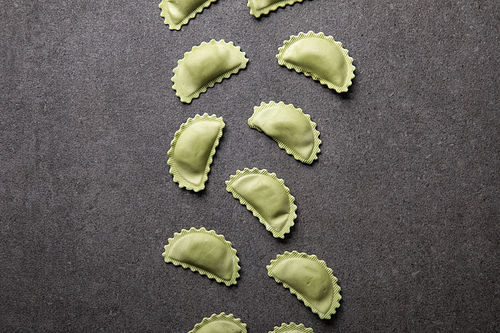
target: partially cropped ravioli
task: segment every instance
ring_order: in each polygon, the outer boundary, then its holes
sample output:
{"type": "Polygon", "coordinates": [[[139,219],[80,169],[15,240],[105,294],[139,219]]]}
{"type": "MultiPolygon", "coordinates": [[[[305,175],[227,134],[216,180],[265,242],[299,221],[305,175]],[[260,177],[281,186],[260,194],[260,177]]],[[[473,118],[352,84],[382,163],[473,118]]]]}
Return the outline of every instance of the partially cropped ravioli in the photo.
{"type": "Polygon", "coordinates": [[[236,255],[236,250],[232,247],[231,243],[225,240],[224,236],[216,234],[214,230],[208,231],[204,228],[198,229],[192,228],[188,231],[184,229],[179,233],[175,233],[173,238],[169,239],[164,251],[163,255],[165,262],[180,265],[185,268],[190,269],[215,280],[228,286],[238,283],[236,280],[239,276],[239,259],[236,255]]]}
{"type": "Polygon", "coordinates": [[[241,319],[235,318],[232,314],[226,315],[224,312],[218,315],[214,314],[208,318],[204,318],[201,323],[196,324],[193,329],[187,333],[247,333],[246,324],[242,323],[241,319]]]}
{"type": "Polygon", "coordinates": [[[269,276],[274,278],[276,282],[281,283],[307,305],[313,312],[318,314],[321,319],[330,319],[340,305],[339,302],[341,298],[340,292],[340,288],[337,284],[337,279],[333,274],[331,269],[327,267],[325,262],[313,255],[309,255],[295,251],[291,252],[286,251],[283,255],[278,255],[276,259],[271,261],[270,265],[267,266],[269,276]]]}
{"type": "Polygon", "coordinates": [[[168,152],[169,159],[167,163],[170,167],[170,172],[173,176],[174,182],[178,182],[180,187],[197,192],[204,189],[212,161],[214,155],[225,126],[222,117],[218,118],[214,115],[210,116],[205,113],[203,116],[197,115],[193,118],[189,118],[187,122],[181,125],[180,129],[176,132],[169,151],[168,152]]]}
{"type": "Polygon", "coordinates": [[[312,122],[309,115],[304,113],[300,108],[295,108],[292,104],[287,105],[282,102],[276,103],[273,101],[267,104],[263,102],[258,107],[254,107],[254,113],[248,121],[249,126],[262,132],[274,139],[278,144],[280,148],[285,149],[285,151],[296,159],[304,163],[310,164],[317,159],[317,155],[320,151],[319,146],[322,142],[319,138],[319,133],[316,129],[316,123],[312,122]]]}
{"type": "Polygon", "coordinates": [[[344,49],[341,43],[336,41],[330,36],[326,37],[323,33],[316,34],[310,30],[307,34],[301,33],[297,36],[291,36],[290,40],[284,42],[283,47],[279,48],[279,52],[277,56],[279,64],[309,76],[339,93],[347,91],[352,82],[355,68],[352,64],[353,60],[348,54],[348,50],[344,49]]]}
{"type": "Polygon", "coordinates": [[[277,9],[280,7],[284,7],[287,5],[292,5],[297,2],[301,2],[304,0],[249,0],[247,5],[250,9],[250,14],[258,18],[259,17],[277,9]]]}
{"type": "Polygon", "coordinates": [[[298,325],[292,322],[293,323],[287,324],[283,323],[280,327],[276,326],[275,327],[273,331],[267,332],[270,333],[314,333],[313,329],[311,328],[307,328],[302,324],[298,325]]]}
{"type": "Polygon", "coordinates": [[[226,181],[227,191],[232,193],[233,197],[237,199],[251,211],[275,238],[284,238],[285,234],[290,232],[290,228],[294,225],[294,219],[297,217],[295,212],[297,208],[294,202],[294,197],[290,194],[290,190],[285,186],[283,179],[278,179],[274,173],[269,173],[266,169],[260,170],[256,168],[250,169],[246,168],[242,171],[238,170],[236,175],[231,175],[230,180],[226,181]]]}
{"type": "Polygon", "coordinates": [[[240,49],[240,47],[234,46],[233,42],[227,43],[223,40],[218,41],[212,40],[208,43],[204,42],[201,45],[193,47],[191,51],[184,54],[184,58],[178,61],[178,66],[173,70],[174,76],[172,77],[173,87],[181,101],[189,104],[193,99],[198,98],[201,93],[206,92],[207,88],[212,87],[217,83],[246,67],[248,60],[240,49]]]}
{"type": "Polygon", "coordinates": [[[196,16],[196,14],[202,12],[204,8],[208,7],[211,3],[217,0],[162,0],[159,6],[161,10],[161,17],[165,17],[164,23],[169,25],[169,29],[174,30],[180,30],[182,26],[188,23],[188,21],[196,16]]]}

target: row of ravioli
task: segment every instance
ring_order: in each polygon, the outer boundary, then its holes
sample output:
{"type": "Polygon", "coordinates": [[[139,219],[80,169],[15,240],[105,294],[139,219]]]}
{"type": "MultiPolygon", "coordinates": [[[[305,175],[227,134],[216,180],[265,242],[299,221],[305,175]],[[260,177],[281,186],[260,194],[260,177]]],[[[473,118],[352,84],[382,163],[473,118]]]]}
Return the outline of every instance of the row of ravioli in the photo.
{"type": "MultiPolygon", "coordinates": [[[[176,133],[168,153],[169,158],[170,172],[180,187],[195,191],[202,190],[207,179],[211,163],[225,126],[223,119],[213,115],[204,114],[189,118],[176,133]]],[[[274,237],[283,238],[293,225],[296,217],[296,205],[288,187],[273,173],[255,168],[245,170],[239,170],[226,181],[226,189],[237,199],[251,211],[274,237]]],[[[293,251],[280,255],[268,265],[268,275],[287,288],[323,319],[329,319],[339,305],[341,297],[337,279],[326,263],[315,256],[293,251]]],[[[229,286],[237,283],[239,275],[239,259],[236,255],[236,251],[224,237],[204,228],[198,229],[192,228],[176,234],[168,240],[163,256],[165,261],[205,275],[229,286]]],[[[290,104],[271,102],[254,107],[254,113],[248,120],[248,125],[272,137],[282,149],[299,161],[310,164],[317,159],[321,142],[316,126],[308,114],[290,104]]]]}
{"type": "MultiPolygon", "coordinates": [[[[310,31],[290,37],[278,50],[278,64],[309,76],[339,93],[347,91],[354,77],[353,60],[344,48],[330,36],[310,31]]],[[[278,255],[267,267],[269,276],[285,287],[322,319],[329,319],[339,306],[341,297],[337,279],[326,263],[315,256],[293,251],[278,255]]],[[[171,174],[180,187],[197,192],[204,189],[214,154],[225,126],[222,118],[206,114],[189,119],[176,133],[168,154],[171,174]]],[[[253,169],[239,170],[226,181],[226,189],[253,213],[274,237],[283,238],[293,225],[296,217],[294,199],[283,180],[265,170],[253,169]]],[[[163,256],[165,261],[205,275],[229,286],[237,283],[240,267],[236,251],[224,237],[211,230],[190,228],[177,233],[168,240],[163,256]]],[[[230,42],[212,40],[194,47],[179,60],[172,79],[174,90],[182,102],[189,103],[216,84],[245,68],[249,60],[239,47],[230,42]]],[[[248,121],[249,126],[268,135],[276,141],[280,147],[300,162],[310,164],[317,159],[321,142],[315,123],[301,109],[282,103],[271,102],[254,107],[254,114],[248,121]]],[[[216,0],[162,0],[159,6],[164,22],[172,30],[178,30],[216,0]]],[[[232,315],[219,314],[204,319],[189,333],[226,332],[246,333],[246,325],[232,315]]],[[[259,17],[277,9],[303,0],[247,0],[251,15],[259,17]]],[[[291,323],[276,327],[271,333],[314,333],[311,328],[291,323]]]]}
{"type": "MultiPolygon", "coordinates": [[[[344,49],[341,43],[334,40],[332,36],[326,36],[322,33],[315,33],[310,31],[306,34],[302,32],[284,42],[277,55],[278,64],[309,76],[339,93],[347,91],[352,82],[355,68],[352,64],[353,60],[348,54],[348,50],[344,49]]],[[[232,41],[227,43],[223,40],[217,41],[212,39],[209,43],[204,42],[184,54],[184,58],[179,60],[177,67],[173,69],[172,87],[182,102],[189,103],[209,88],[245,68],[249,60],[241,50],[239,46],[235,46],[232,41]]]]}
{"type": "MultiPolygon", "coordinates": [[[[205,8],[217,0],[186,0],[182,1],[174,0],[162,0],[158,7],[161,9],[161,17],[165,18],[164,23],[169,26],[170,30],[180,30],[182,26],[186,24],[205,8]]],[[[301,2],[304,0],[249,0],[247,5],[250,9],[250,14],[258,18],[259,17],[286,5],[291,5],[297,2],[301,2]]]]}
{"type": "MultiPolygon", "coordinates": [[[[354,77],[353,60],[344,48],[330,36],[310,31],[290,37],[277,51],[278,64],[309,76],[339,93],[347,91],[354,77]]],[[[278,255],[268,267],[268,275],[285,287],[322,319],[330,319],[340,305],[340,288],[331,269],[314,255],[293,251],[278,255]]],[[[212,160],[225,126],[223,119],[205,114],[189,118],[176,133],[168,153],[171,174],[180,187],[197,192],[204,189],[212,160]]],[[[246,169],[237,171],[226,183],[227,190],[253,213],[274,237],[281,238],[290,231],[296,217],[294,199],[283,180],[266,170],[246,169]]],[[[245,68],[249,61],[239,47],[230,42],[212,40],[193,47],[190,52],[186,52],[173,71],[172,87],[182,102],[189,103],[216,84],[245,68]]],[[[230,243],[212,230],[190,228],[175,234],[165,247],[164,260],[207,276],[227,285],[235,284],[239,274],[239,260],[230,243]]],[[[292,105],[271,101],[254,107],[254,113],[248,121],[249,126],[272,137],[281,148],[300,162],[310,164],[317,159],[321,142],[316,126],[309,115],[292,105]]],[[[191,332],[228,332],[233,330],[228,326],[207,327],[211,325],[227,325],[226,319],[215,316],[203,319],[217,318],[191,332]]],[[[276,332],[310,332],[303,325],[300,330],[283,324],[276,332]]],[[[268,4],[282,2],[265,0],[268,4]]],[[[237,332],[247,332],[241,328],[237,332]]]]}
{"type": "MultiPolygon", "coordinates": [[[[242,322],[240,318],[235,318],[233,314],[226,315],[224,312],[218,315],[214,313],[211,317],[205,318],[190,331],[187,333],[247,333],[246,324],[242,322]]],[[[313,328],[307,328],[302,324],[297,325],[293,322],[289,324],[284,323],[280,326],[275,326],[273,331],[268,332],[270,333],[314,333],[313,328]]]]}
{"type": "MultiPolygon", "coordinates": [[[[286,288],[322,319],[330,319],[340,305],[341,296],[340,292],[341,288],[337,284],[338,279],[333,275],[332,269],[327,266],[325,262],[312,255],[295,251],[290,252],[286,251],[282,254],[278,254],[266,267],[268,271],[268,276],[274,278],[276,282],[281,284],[286,288]]],[[[204,228],[188,230],[183,229],[180,233],[175,233],[173,238],[170,238],[164,248],[163,257],[165,261],[208,277],[228,286],[236,284],[239,277],[240,261],[237,255],[237,251],[232,247],[232,243],[226,240],[224,236],[218,234],[213,230],[208,231],[204,228]]]]}
{"type": "MultiPolygon", "coordinates": [[[[225,126],[223,119],[206,113],[188,119],[175,134],[168,152],[168,162],[173,179],[180,187],[197,192],[204,189],[213,159],[225,126]]],[[[259,220],[275,238],[284,238],[294,224],[297,208],[289,189],[275,174],[264,170],[246,168],[238,171],[226,181],[226,189],[259,220]]],[[[330,36],[311,32],[290,37],[278,51],[278,63],[314,79],[338,92],[345,92],[351,84],[354,68],[346,50],[330,36]]],[[[280,255],[267,266],[269,275],[288,289],[323,319],[330,319],[340,305],[340,288],[331,269],[315,256],[293,251],[280,255]]],[[[163,255],[165,261],[205,275],[229,286],[236,283],[239,273],[239,261],[235,251],[222,235],[218,235],[213,231],[192,228],[175,234],[166,246],[163,255]]],[[[248,60],[243,52],[231,43],[212,41],[195,47],[180,60],[173,72],[173,88],[184,103],[189,103],[210,87],[246,67],[248,60]]],[[[310,116],[294,105],[271,101],[254,107],[254,113],[248,120],[249,127],[264,133],[276,141],[279,147],[302,163],[312,164],[320,151],[320,134],[310,116]]]]}

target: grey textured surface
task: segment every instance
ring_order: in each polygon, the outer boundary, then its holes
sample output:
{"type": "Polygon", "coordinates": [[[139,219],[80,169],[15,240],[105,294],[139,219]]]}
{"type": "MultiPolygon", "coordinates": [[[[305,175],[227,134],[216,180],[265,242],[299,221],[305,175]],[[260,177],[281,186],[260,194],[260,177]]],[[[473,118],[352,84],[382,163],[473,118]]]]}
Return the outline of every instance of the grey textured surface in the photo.
{"type": "Polygon", "coordinates": [[[230,312],[248,324],[248,333],[267,332],[283,322],[301,322],[319,332],[494,332],[499,331],[499,152],[499,4],[495,1],[431,1],[313,0],[280,9],[258,20],[251,16],[244,0],[219,0],[179,31],[170,31],[163,23],[157,1],[35,1],[15,0],[2,2],[0,13],[0,326],[2,332],[100,331],[113,332],[186,332],[211,313],[230,312]],[[288,37],[311,30],[333,36],[348,49],[357,69],[351,92],[339,95],[307,77],[278,65],[274,54],[288,37]],[[226,128],[210,172],[206,190],[198,195],[179,188],[168,172],[166,153],[176,130],[188,118],[205,112],[224,117],[226,128]],[[284,241],[275,240],[256,219],[226,191],[224,181],[238,169],[249,167],[266,168],[285,180],[298,204],[296,224],[284,241]],[[338,277],[343,299],[339,310],[332,320],[321,320],[266,273],[266,263],[285,250],[303,251],[323,259],[338,277]],[[237,248],[242,268],[238,285],[230,288],[179,267],[164,263],[161,254],[168,238],[182,229],[203,226],[224,235],[237,248]],[[212,38],[235,42],[250,58],[247,69],[215,86],[188,105],[181,103],[171,88],[172,69],[190,48],[212,38]],[[291,103],[309,113],[321,132],[322,152],[312,167],[298,163],[269,138],[246,125],[254,105],[273,100],[291,103]]]}

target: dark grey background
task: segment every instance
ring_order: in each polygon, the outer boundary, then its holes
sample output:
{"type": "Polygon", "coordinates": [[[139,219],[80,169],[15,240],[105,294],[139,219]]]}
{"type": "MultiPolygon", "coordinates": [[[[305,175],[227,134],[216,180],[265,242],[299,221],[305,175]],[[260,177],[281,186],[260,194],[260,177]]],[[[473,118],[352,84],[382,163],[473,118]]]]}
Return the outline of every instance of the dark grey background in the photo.
{"type": "Polygon", "coordinates": [[[307,0],[257,19],[250,15],[245,0],[218,0],[179,31],[170,31],[161,18],[157,1],[41,1],[11,0],[0,5],[0,233],[0,330],[7,332],[96,331],[117,332],[187,332],[204,317],[225,311],[243,319],[250,333],[267,332],[283,322],[301,322],[319,332],[494,332],[499,330],[499,133],[499,4],[495,1],[439,1],[307,0]],[[345,46],[354,60],[356,78],[348,93],[340,95],[307,77],[277,65],[276,51],[289,36],[311,30],[331,35],[345,46]],[[296,199],[299,218],[284,241],[274,239],[250,212],[225,191],[225,179],[244,167],[266,168],[284,179],[296,199]],[[204,112],[224,117],[226,128],[211,169],[205,191],[197,194],[179,188],[168,172],[167,153],[175,132],[187,118],[204,112]],[[323,259],[338,277],[342,292],[341,307],[331,320],[323,320],[267,275],[266,264],[285,249],[303,251],[323,259]],[[228,287],[187,270],[164,263],[161,254],[168,239],[183,228],[203,226],[224,235],[238,251],[242,269],[237,286],[228,287]],[[171,88],[172,69],[190,48],[212,38],[235,42],[249,57],[248,68],[215,86],[188,105],[181,103],[171,88]],[[263,134],[249,128],[246,123],[256,104],[281,100],[301,108],[318,124],[322,142],[320,158],[311,166],[297,162],[263,134]]]}

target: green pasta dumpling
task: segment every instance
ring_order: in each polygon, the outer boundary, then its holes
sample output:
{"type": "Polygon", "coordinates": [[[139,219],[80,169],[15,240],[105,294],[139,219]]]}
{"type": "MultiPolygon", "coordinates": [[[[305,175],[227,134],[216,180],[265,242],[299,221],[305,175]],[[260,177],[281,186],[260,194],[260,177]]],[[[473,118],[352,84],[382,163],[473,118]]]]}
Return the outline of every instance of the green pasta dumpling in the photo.
{"type": "Polygon", "coordinates": [[[325,262],[319,259],[314,255],[309,255],[295,251],[291,252],[286,251],[283,255],[278,255],[276,259],[271,261],[270,265],[267,266],[269,276],[274,278],[278,283],[282,283],[284,287],[289,288],[291,293],[295,294],[297,298],[303,301],[305,305],[311,308],[313,312],[318,314],[321,319],[330,319],[340,305],[339,302],[341,298],[340,292],[340,288],[337,283],[337,279],[333,274],[331,269],[327,267],[325,262]]]}
{"type": "Polygon", "coordinates": [[[352,64],[353,60],[348,54],[348,51],[342,47],[342,43],[336,41],[330,36],[326,36],[322,33],[316,34],[310,30],[307,34],[301,33],[297,36],[291,36],[290,40],[285,41],[283,47],[279,48],[279,52],[277,56],[278,63],[305,75],[309,76],[339,93],[347,91],[352,82],[355,68],[352,64]]]}
{"type": "Polygon", "coordinates": [[[275,140],[282,149],[299,161],[310,164],[317,159],[317,155],[320,151],[319,146],[322,142],[319,138],[319,133],[316,129],[316,123],[312,122],[308,114],[304,114],[300,108],[295,108],[292,104],[287,105],[282,102],[276,103],[272,101],[269,103],[262,102],[260,106],[254,108],[254,113],[248,121],[249,126],[263,132],[275,140]]]}

